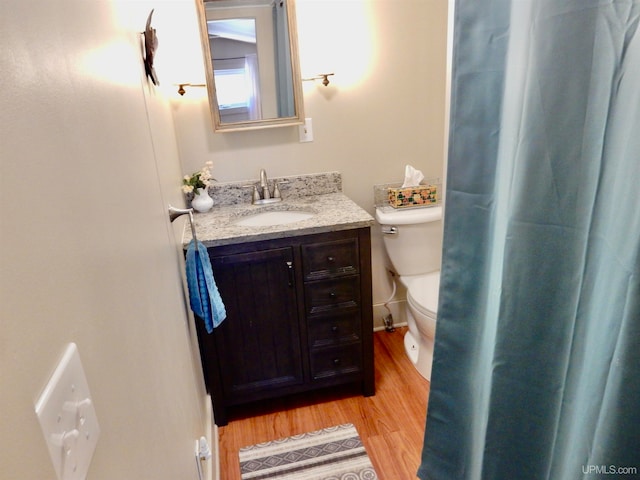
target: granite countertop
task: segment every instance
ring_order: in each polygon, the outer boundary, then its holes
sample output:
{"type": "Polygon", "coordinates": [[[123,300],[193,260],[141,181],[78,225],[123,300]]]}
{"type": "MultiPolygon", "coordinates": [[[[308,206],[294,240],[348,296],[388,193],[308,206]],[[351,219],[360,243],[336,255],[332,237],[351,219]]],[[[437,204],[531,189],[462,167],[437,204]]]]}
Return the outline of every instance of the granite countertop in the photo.
{"type": "MultiPolygon", "coordinates": [[[[365,227],[373,226],[374,220],[372,216],[341,192],[328,193],[287,198],[277,203],[262,205],[253,205],[249,203],[214,206],[208,213],[194,213],[194,219],[197,239],[208,247],[250,242],[365,227]],[[314,213],[312,218],[284,224],[268,226],[240,226],[235,224],[240,218],[262,212],[284,210],[304,211],[314,213]]],[[[192,238],[191,229],[186,225],[183,241],[184,245],[188,244],[192,238]]]]}

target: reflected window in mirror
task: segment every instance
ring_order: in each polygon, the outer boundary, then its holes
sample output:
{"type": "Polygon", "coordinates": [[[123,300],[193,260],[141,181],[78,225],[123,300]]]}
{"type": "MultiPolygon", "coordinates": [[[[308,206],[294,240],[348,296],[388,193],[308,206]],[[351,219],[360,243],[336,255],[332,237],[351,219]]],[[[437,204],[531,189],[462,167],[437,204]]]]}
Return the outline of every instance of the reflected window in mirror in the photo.
{"type": "Polygon", "coordinates": [[[255,54],[251,60],[243,59],[234,59],[217,62],[214,71],[214,80],[216,84],[217,95],[221,119],[225,122],[238,122],[261,119],[261,109],[259,83],[255,54]]]}

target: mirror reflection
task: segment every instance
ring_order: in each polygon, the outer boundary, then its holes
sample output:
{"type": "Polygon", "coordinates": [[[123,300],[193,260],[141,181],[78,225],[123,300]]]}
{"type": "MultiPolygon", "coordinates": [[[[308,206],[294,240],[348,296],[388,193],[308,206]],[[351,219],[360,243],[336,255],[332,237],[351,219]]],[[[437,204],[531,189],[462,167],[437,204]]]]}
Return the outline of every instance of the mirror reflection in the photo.
{"type": "Polygon", "coordinates": [[[231,131],[240,129],[290,125],[303,123],[301,82],[299,74],[295,23],[294,0],[206,0],[200,4],[199,10],[207,74],[207,84],[214,122],[214,130],[219,131],[231,131]]]}

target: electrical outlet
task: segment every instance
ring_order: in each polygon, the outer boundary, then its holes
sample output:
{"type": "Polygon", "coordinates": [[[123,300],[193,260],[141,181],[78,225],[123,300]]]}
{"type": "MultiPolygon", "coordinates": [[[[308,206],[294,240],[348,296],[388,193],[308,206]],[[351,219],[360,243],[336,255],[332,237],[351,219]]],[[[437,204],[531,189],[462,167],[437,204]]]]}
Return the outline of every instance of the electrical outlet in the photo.
{"type": "Polygon", "coordinates": [[[100,434],[100,430],[87,382],[76,345],[72,342],[66,349],[63,356],[37,402],[35,408],[56,473],[59,480],[84,480],[100,434]]]}

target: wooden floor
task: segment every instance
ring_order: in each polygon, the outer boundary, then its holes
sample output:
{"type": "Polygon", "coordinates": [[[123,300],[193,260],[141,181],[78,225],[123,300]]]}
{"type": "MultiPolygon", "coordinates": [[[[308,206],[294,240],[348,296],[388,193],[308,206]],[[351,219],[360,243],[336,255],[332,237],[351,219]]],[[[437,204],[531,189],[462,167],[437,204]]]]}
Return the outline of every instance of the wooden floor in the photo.
{"type": "Polygon", "coordinates": [[[374,334],[374,343],[376,378],[376,395],[366,398],[359,394],[357,389],[317,393],[277,401],[249,409],[236,411],[231,417],[228,425],[219,429],[221,462],[221,480],[240,480],[238,453],[240,447],[345,423],[354,424],[381,480],[414,480],[420,461],[426,417],[426,409],[429,392],[429,382],[419,375],[404,353],[403,338],[406,328],[398,328],[392,333],[382,331],[374,334]]]}

